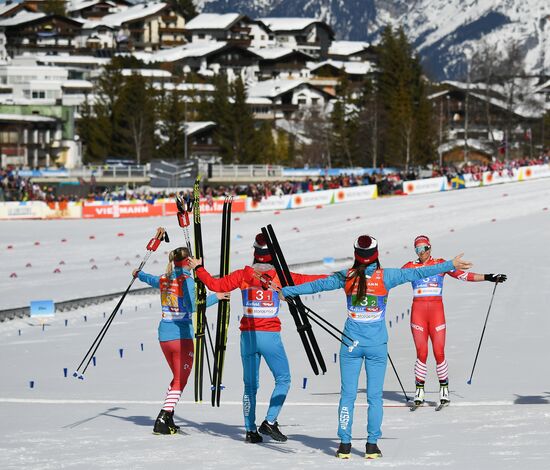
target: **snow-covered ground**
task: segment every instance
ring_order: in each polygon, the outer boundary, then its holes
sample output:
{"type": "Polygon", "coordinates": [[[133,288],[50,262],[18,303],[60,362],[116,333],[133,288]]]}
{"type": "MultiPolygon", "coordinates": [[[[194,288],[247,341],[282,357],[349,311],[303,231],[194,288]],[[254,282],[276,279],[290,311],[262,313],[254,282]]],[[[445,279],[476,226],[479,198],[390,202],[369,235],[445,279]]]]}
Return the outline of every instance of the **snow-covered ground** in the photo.
{"type": "MultiPolygon", "coordinates": [[[[176,422],[182,426],[182,435],[163,437],[151,435],[151,428],[162,402],[170,375],[156,340],[159,300],[157,295],[129,296],[97,354],[97,367],[90,367],[83,382],[69,377],[116,302],[60,313],[43,328],[29,318],[0,323],[0,468],[156,468],[173,464],[194,468],[355,468],[359,466],[411,468],[440,466],[455,469],[548,469],[550,456],[550,375],[547,361],[550,318],[547,313],[549,283],[550,181],[536,181],[422,196],[393,198],[272,214],[234,214],[232,268],[251,262],[251,240],[261,226],[272,222],[290,264],[351,256],[353,240],[361,233],[370,233],[380,240],[382,265],[396,267],[413,258],[412,240],[419,232],[431,236],[434,255],[448,258],[460,252],[475,263],[473,272],[507,272],[509,281],[498,286],[472,385],[467,384],[493,287],[490,283],[463,283],[450,278],[446,280],[445,297],[448,330],[446,350],[450,368],[451,406],[436,414],[431,406],[409,413],[391,366],[387,371],[381,460],[365,462],[362,456],[365,442],[365,394],[360,394],[354,422],[353,460],[335,460],[339,373],[334,354],[339,350],[337,342],[319,329],[317,335],[329,369],[325,376],[313,376],[292,322],[283,310],[283,335],[293,374],[293,385],[279,421],[289,442],[244,445],[240,400],[242,385],[238,341],[239,294],[233,294],[224,390],[220,409],[194,403],[192,382],[185,391],[176,411],[176,422]]],[[[173,241],[182,239],[175,219],[105,221],[35,221],[3,222],[0,234],[0,309],[28,305],[29,300],[50,298],[56,301],[123,290],[156,225],[166,225],[173,241]],[[51,273],[58,266],[62,273],[51,273]]],[[[413,391],[414,350],[408,322],[411,294],[409,285],[392,290],[387,317],[391,322],[389,351],[409,394],[413,391]]],[[[341,327],[345,319],[341,291],[304,298],[305,303],[341,327]]],[[[206,264],[213,271],[217,271],[220,215],[204,216],[206,264]]],[[[273,380],[263,365],[257,419],[263,419],[273,380]]],[[[430,357],[427,390],[430,402],[437,400],[435,364],[430,357]]],[[[162,249],[151,258],[146,271],[160,273],[166,264],[162,249]]],[[[309,271],[327,272],[338,267],[319,264],[309,271]]]]}

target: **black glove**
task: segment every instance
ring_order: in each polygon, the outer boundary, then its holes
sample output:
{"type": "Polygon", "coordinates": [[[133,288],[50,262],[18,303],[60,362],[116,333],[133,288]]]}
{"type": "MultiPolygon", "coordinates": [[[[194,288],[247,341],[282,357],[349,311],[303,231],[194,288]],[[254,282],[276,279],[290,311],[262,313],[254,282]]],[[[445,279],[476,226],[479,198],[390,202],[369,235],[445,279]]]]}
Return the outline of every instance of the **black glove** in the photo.
{"type": "Polygon", "coordinates": [[[508,277],[504,274],[486,274],[484,275],[485,281],[487,281],[497,283],[501,283],[506,281],[508,277]]]}

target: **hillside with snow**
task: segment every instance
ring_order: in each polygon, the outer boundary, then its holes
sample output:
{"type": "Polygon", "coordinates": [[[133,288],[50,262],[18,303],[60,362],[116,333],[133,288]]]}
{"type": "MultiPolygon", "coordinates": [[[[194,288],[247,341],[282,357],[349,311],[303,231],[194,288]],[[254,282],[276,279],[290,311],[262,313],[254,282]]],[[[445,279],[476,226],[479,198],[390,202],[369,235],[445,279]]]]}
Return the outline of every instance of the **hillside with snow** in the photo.
{"type": "Polygon", "coordinates": [[[423,59],[426,70],[434,78],[440,79],[447,78],[460,79],[465,77],[465,58],[475,52],[485,40],[501,52],[509,41],[517,41],[525,55],[526,71],[531,74],[550,74],[550,2],[545,0],[418,0],[414,2],[399,0],[197,0],[197,10],[208,12],[239,12],[254,17],[276,16],[291,17],[313,17],[322,19],[331,25],[338,39],[377,41],[383,26],[389,23],[395,26],[402,25],[423,59]]]}

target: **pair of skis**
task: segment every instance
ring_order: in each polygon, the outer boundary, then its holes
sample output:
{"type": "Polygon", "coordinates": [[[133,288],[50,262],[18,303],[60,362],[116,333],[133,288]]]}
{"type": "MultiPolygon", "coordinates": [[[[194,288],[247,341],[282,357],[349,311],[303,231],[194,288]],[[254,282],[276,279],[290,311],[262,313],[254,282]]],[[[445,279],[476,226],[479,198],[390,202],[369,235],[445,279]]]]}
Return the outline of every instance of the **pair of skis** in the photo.
{"type": "MultiPolygon", "coordinates": [[[[222,375],[226,348],[230,311],[229,300],[219,301],[215,345],[213,343],[206,316],[206,287],[195,273],[195,295],[196,313],[194,391],[195,402],[202,402],[203,395],[204,360],[206,356],[212,393],[212,406],[220,406],[220,399],[222,387],[222,375]],[[213,368],[211,368],[206,339],[207,335],[213,355],[213,368]]],[[[190,250],[191,245],[188,230],[190,224],[189,213],[193,212],[194,244],[194,257],[202,259],[204,263],[200,209],[200,175],[195,182],[193,190],[193,199],[178,198],[178,221],[184,232],[187,246],[190,250]]],[[[220,277],[229,274],[230,232],[232,198],[225,198],[222,215],[222,232],[220,266],[220,277]]]]}
{"type": "MultiPolygon", "coordinates": [[[[306,308],[299,297],[297,295],[289,305],[289,310],[293,318],[298,332],[310,364],[315,375],[319,375],[319,367],[324,374],[327,370],[325,362],[311,326],[306,308]]],[[[293,286],[294,282],[272,226],[268,225],[261,229],[264,236],[280,283],[282,287],[289,286],[293,286]]]]}
{"type": "MultiPolygon", "coordinates": [[[[227,341],[227,337],[230,315],[230,304],[229,300],[220,300],[218,304],[218,310],[214,354],[214,362],[212,380],[212,393],[211,398],[212,406],[220,406],[220,400],[221,390],[224,388],[222,384],[222,375],[227,341]]],[[[222,216],[221,250],[220,259],[220,278],[229,274],[230,268],[231,215],[232,203],[232,197],[226,197],[223,207],[222,216]]]]}
{"type": "MultiPolygon", "coordinates": [[[[450,402],[448,401],[444,401],[446,402],[441,402],[435,407],[435,411],[440,411],[445,407],[449,406],[450,402]]],[[[423,403],[417,403],[413,402],[409,409],[412,412],[416,411],[417,409],[423,406],[423,403]]]]}

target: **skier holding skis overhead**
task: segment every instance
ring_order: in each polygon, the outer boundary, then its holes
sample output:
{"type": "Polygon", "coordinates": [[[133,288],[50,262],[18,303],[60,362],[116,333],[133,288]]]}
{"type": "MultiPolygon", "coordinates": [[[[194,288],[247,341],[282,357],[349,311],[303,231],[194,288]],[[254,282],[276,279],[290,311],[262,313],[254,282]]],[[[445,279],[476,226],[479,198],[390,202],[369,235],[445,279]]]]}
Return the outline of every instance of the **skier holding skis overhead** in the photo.
{"type": "MultiPolygon", "coordinates": [[[[460,280],[473,282],[486,281],[498,283],[506,281],[506,274],[488,274],[466,273],[457,269],[441,273],[421,279],[412,281],[413,293],[413,300],[411,312],[411,329],[416,349],[417,356],[414,370],[416,387],[413,410],[424,402],[424,386],[427,372],[428,338],[431,340],[436,364],[436,370],[440,385],[440,406],[445,406],[449,404],[448,369],[445,353],[446,324],[442,299],[443,282],[445,274],[460,280]]],[[[415,261],[408,261],[402,268],[416,268],[434,265],[442,262],[442,259],[434,259],[431,255],[431,244],[429,238],[424,235],[418,235],[414,241],[415,252],[419,258],[415,261]]]]}
{"type": "Polygon", "coordinates": [[[340,271],[329,277],[298,286],[287,286],[282,289],[283,296],[288,297],[344,288],[347,301],[347,318],[343,332],[358,341],[358,345],[350,351],[343,343],[340,350],[341,395],[338,413],[338,436],[342,440],[335,456],[346,459],[350,458],[354,405],[357,395],[359,375],[364,360],[367,377],[367,401],[369,405],[367,429],[368,435],[365,457],[369,459],[377,458],[382,456],[376,442],[382,436],[381,429],[383,413],[382,399],[384,378],[387,362],[387,346],[388,336],[385,320],[386,303],[389,290],[401,284],[448,271],[455,268],[470,269],[471,263],[462,260],[460,255],[453,259],[436,265],[413,269],[381,268],[378,256],[378,244],[376,239],[367,235],[362,235],[354,242],[354,264],[350,269],[340,271]]]}
{"type": "MultiPolygon", "coordinates": [[[[190,267],[194,269],[199,279],[212,291],[221,292],[241,289],[244,312],[240,324],[241,336],[240,343],[244,382],[243,409],[246,433],[245,442],[253,443],[263,442],[263,437],[257,432],[267,435],[276,440],[284,442],[288,439],[279,429],[277,419],[286,398],[290,386],[291,376],[287,357],[280,334],[281,324],[279,317],[280,301],[278,291],[272,287],[273,283],[280,286],[264,236],[260,232],[255,239],[253,264],[218,279],[213,278],[202,265],[200,259],[190,259],[190,267]],[[259,385],[259,365],[263,356],[275,380],[275,387],[271,396],[268,412],[259,430],[256,426],[256,396],[259,385]]],[[[327,276],[325,275],[308,275],[291,273],[292,278],[297,285],[327,276]]]]}
{"type": "MultiPolygon", "coordinates": [[[[179,247],[169,253],[169,261],[165,273],[160,276],[155,276],[142,271],[134,270],[133,275],[152,287],[160,289],[162,310],[162,317],[158,329],[158,338],[163,352],[173,375],[163,406],[155,422],[153,434],[176,434],[179,428],[173,421],[174,409],[186,384],[193,365],[193,353],[194,349],[193,340],[194,334],[192,320],[192,315],[195,310],[195,283],[188,269],[189,253],[187,248],[179,247]]],[[[229,299],[229,293],[219,293],[208,296],[206,302],[207,307],[217,303],[219,299],[229,299]]]]}

